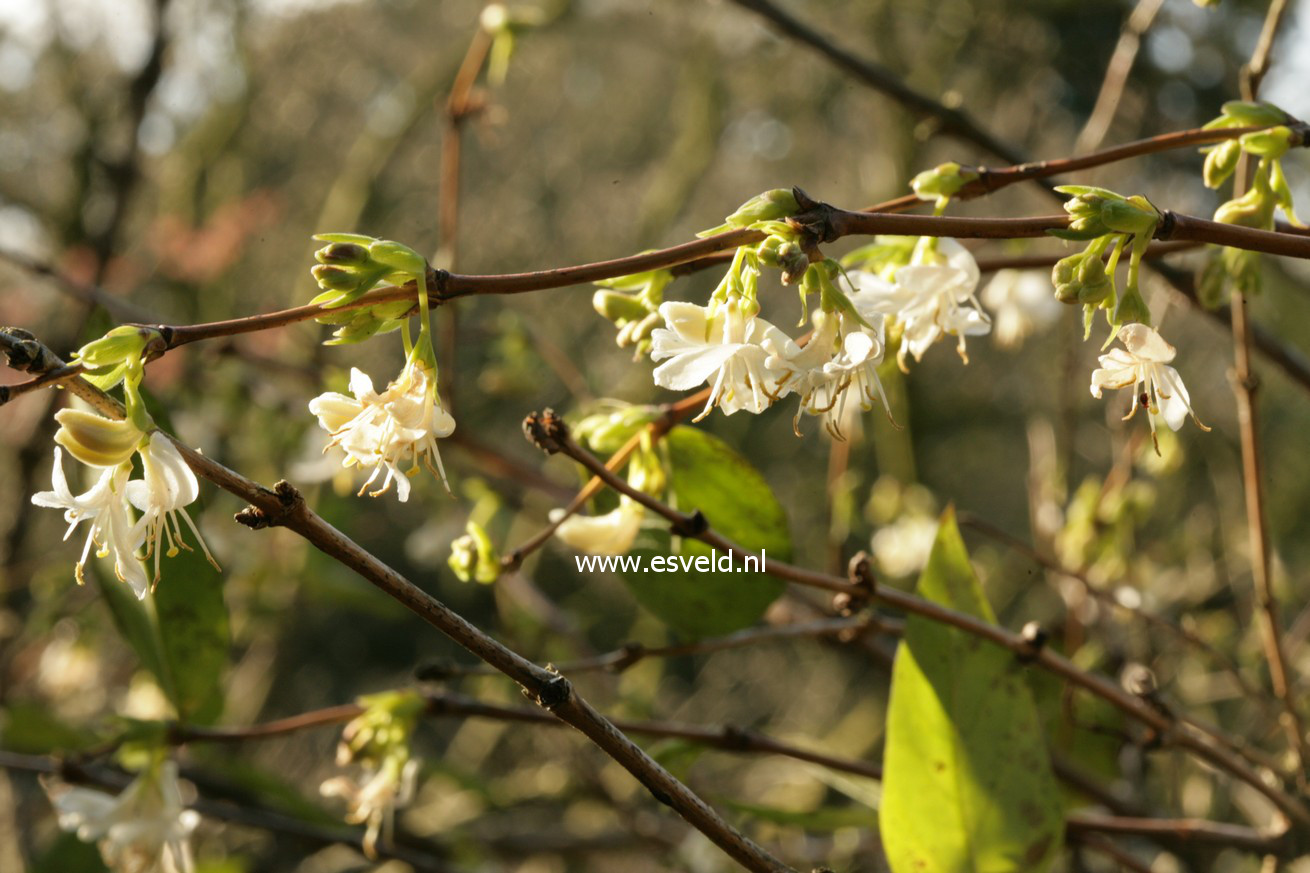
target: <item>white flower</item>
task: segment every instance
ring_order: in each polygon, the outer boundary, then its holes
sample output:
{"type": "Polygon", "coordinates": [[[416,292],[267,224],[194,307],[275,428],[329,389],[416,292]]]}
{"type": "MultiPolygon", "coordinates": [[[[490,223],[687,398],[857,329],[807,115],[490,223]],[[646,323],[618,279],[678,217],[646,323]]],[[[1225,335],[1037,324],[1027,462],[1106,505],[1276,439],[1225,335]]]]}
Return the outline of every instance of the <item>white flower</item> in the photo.
{"type": "Polygon", "coordinates": [[[849,275],[866,308],[895,318],[903,327],[901,345],[897,356],[899,365],[905,370],[905,355],[912,354],[917,362],[926,350],[944,335],[958,336],[958,352],[967,364],[965,336],[989,333],[992,324],[973,295],[981,276],[978,267],[969,251],[953,239],[940,239],[937,243],[937,254],[923,257],[933,262],[914,262],[897,270],[891,286],[872,273],[854,272],[849,275]]]}
{"type": "MultiPolygon", "coordinates": [[[[630,497],[622,494],[618,508],[610,512],[596,516],[573,515],[564,520],[555,531],[555,536],[571,547],[591,554],[608,555],[626,554],[631,548],[639,532],[645,513],[643,507],[630,497]]],[[[553,520],[563,510],[554,510],[551,515],[553,520]]]]}
{"type": "Polygon", "coordinates": [[[347,454],[343,466],[372,467],[373,472],[360,489],[361,496],[385,469],[386,475],[380,487],[369,495],[376,496],[386,492],[394,480],[399,501],[406,502],[410,491],[408,477],[414,475],[422,463],[445,483],[446,479],[436,440],[450,435],[455,429],[455,420],[439,403],[431,371],[419,363],[410,361],[383,393],[376,393],[371,378],[360,370],[351,368],[350,389],[354,397],[332,392],[324,393],[310,402],[309,408],[332,438],[330,445],[340,446],[347,454]],[[411,462],[410,470],[402,471],[399,465],[407,461],[411,462]]]}
{"type": "Polygon", "coordinates": [[[1004,269],[998,271],[981,294],[981,300],[994,313],[996,340],[1000,345],[1008,347],[1018,346],[1030,334],[1053,323],[1058,317],[1063,308],[1052,294],[1049,274],[1039,270],[1004,269]]]}
{"type": "Polygon", "coordinates": [[[127,496],[130,464],[121,464],[103,469],[97,482],[84,494],[72,495],[62,467],[62,450],[56,446],[52,477],[53,491],[38,492],[31,498],[34,505],[64,510],[64,518],[70,525],[63,539],[67,539],[81,521],[90,521],[91,525],[82,554],[75,566],[75,574],[79,584],[85,584],[83,569],[93,542],[99,546],[98,557],[113,556],[115,572],[119,579],[131,585],[138,597],[144,597],[149,585],[145,570],[134,553],[144,540],[144,529],[132,523],[127,496]]]}
{"type": "MultiPolygon", "coordinates": [[[[143,479],[129,481],[126,486],[126,497],[142,514],[136,525],[136,540],[147,545],[147,557],[154,555],[154,573],[151,588],[160,580],[160,557],[166,543],[168,556],[174,557],[180,548],[190,550],[184,541],[179,515],[191,530],[206,557],[215,568],[219,568],[185,507],[197,499],[200,490],[196,477],[171,440],[160,432],[154,432],[138,450],[142,461],[143,479]]],[[[138,597],[144,597],[144,590],[137,590],[138,597]]]]}
{"type": "Polygon", "coordinates": [[[855,319],[837,312],[816,311],[812,313],[813,333],[803,348],[787,337],[780,348],[771,337],[764,345],[775,355],[768,360],[770,365],[784,372],[779,389],[797,393],[801,399],[794,427],[799,435],[798,422],[801,413],[824,416],[825,428],[836,438],[843,439],[840,424],[849,398],[853,395],[864,410],[870,409],[876,399],[887,409],[886,397],[876,370],[885,354],[883,315],[868,307],[858,292],[849,299],[870,327],[863,326],[855,319]]]}
{"type": "Polygon", "coordinates": [[[399,756],[387,756],[380,768],[364,767],[359,781],[343,775],[323,781],[319,790],[323,796],[344,798],[348,805],[346,820],[351,823],[368,823],[363,845],[364,853],[371,858],[376,856],[376,842],[385,829],[386,839],[390,842],[396,808],[409,804],[414,794],[416,777],[420,763],[418,759],[408,759],[401,765],[399,756]]]}
{"type": "Polygon", "coordinates": [[[175,761],[165,761],[156,768],[145,770],[117,797],[101,791],[55,783],[45,786],[63,830],[76,833],[80,840],[98,842],[104,862],[112,869],[124,873],[189,873],[193,867],[187,839],[201,819],[196,812],[184,808],[175,761]]]}
{"type": "Polygon", "coordinates": [[[1103,389],[1120,389],[1132,386],[1135,395],[1132,407],[1124,418],[1129,420],[1140,406],[1148,410],[1153,439],[1155,434],[1157,417],[1162,417],[1171,430],[1178,431],[1188,414],[1202,430],[1210,430],[1195,417],[1188,393],[1177,371],[1168,365],[1176,356],[1176,349],[1168,343],[1153,329],[1140,323],[1131,323],[1123,327],[1118,336],[1124,347],[1099,357],[1100,367],[1092,373],[1090,389],[1093,396],[1100,399],[1103,389]]]}
{"type": "Polygon", "coordinates": [[[904,577],[921,571],[926,564],[937,534],[938,522],[932,517],[906,514],[893,523],[879,529],[872,537],[871,548],[882,572],[892,577],[904,577]]]}
{"type": "Polygon", "coordinates": [[[755,307],[736,298],[704,307],[685,302],[664,302],[658,310],[668,327],[653,330],[651,358],[656,361],[670,359],[653,370],[656,385],[674,390],[688,390],[704,382],[712,386],[709,400],[696,420],[703,418],[717,405],[728,415],[742,409],[759,414],[780,396],[777,385],[781,372],[766,365],[768,354],[761,344],[771,337],[779,344],[790,339],[768,321],[754,317],[755,307]]]}

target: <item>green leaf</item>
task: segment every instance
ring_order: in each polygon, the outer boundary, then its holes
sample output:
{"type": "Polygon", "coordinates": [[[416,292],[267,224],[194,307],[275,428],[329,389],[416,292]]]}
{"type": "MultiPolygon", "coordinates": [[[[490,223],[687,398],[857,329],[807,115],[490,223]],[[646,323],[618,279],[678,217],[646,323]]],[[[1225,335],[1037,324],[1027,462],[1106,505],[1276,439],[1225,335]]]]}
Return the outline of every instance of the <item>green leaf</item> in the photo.
{"type": "Polygon", "coordinates": [[[0,723],[0,746],[7,750],[29,754],[45,754],[74,752],[89,748],[99,741],[93,733],[66,723],[42,703],[35,701],[16,701],[5,705],[3,709],[4,718],[0,723]]]}
{"type": "MultiPolygon", "coordinates": [[[[1048,869],[1059,851],[1063,830],[1062,809],[1036,707],[1020,666],[1011,652],[952,627],[911,615],[895,660],[888,717],[880,827],[883,842],[893,873],[1039,873],[1048,869]]],[[[995,619],[970,564],[951,509],[946,512],[918,587],[919,596],[992,623],[995,619]]]]}
{"type": "MultiPolygon", "coordinates": [[[[660,444],[668,465],[670,502],[683,512],[702,511],[714,530],[755,555],[764,549],[769,557],[786,561],[791,556],[791,542],[784,510],[759,472],[723,441],[693,427],[676,426],[660,444]]],[[[704,572],[694,569],[684,570],[680,563],[672,572],[629,572],[622,574],[639,602],[675,630],[694,637],[723,634],[752,625],[785,589],[785,583],[762,573],[729,570],[704,572]]],[[[692,561],[701,555],[728,564],[724,556],[698,540],[673,537],[665,530],[644,532],[634,553],[642,556],[645,567],[656,554],[692,561]]]]}
{"type": "Polygon", "coordinates": [[[79,840],[75,834],[60,832],[44,853],[34,860],[29,869],[31,873],[107,873],[108,869],[103,862],[99,852],[94,844],[79,840]]]}
{"type": "Polygon", "coordinates": [[[192,551],[182,551],[173,558],[163,557],[163,576],[153,596],[163,654],[171,676],[172,699],[181,719],[197,723],[212,723],[220,714],[223,702],[223,674],[228,662],[229,636],[228,615],[223,595],[222,575],[210,565],[192,537],[192,551]]]}

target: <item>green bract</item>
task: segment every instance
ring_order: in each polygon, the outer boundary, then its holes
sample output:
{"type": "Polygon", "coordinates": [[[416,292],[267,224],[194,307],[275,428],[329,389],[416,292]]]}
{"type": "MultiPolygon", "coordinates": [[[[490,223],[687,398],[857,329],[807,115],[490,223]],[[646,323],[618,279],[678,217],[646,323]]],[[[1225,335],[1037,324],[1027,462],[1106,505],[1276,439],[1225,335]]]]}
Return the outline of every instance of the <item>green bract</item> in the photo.
{"type": "Polygon", "coordinates": [[[314,253],[319,263],[310,271],[324,292],[311,300],[311,304],[329,308],[339,307],[354,301],[383,281],[404,282],[412,279],[420,283],[426,279],[428,267],[427,260],[410,248],[400,243],[351,233],[316,234],[313,238],[330,243],[314,253]]]}
{"type": "Polygon", "coordinates": [[[781,219],[796,213],[800,208],[794,193],[789,189],[774,189],[757,195],[744,203],[725,219],[725,223],[717,227],[698,233],[697,237],[706,237],[734,229],[749,227],[758,222],[781,219]]]}

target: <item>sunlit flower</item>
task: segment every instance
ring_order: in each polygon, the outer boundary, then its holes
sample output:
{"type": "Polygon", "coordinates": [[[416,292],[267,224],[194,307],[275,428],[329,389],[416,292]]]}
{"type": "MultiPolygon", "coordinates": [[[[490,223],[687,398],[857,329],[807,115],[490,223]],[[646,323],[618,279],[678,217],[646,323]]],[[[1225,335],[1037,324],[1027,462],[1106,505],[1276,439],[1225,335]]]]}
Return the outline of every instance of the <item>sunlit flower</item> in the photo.
{"type": "Polygon", "coordinates": [[[958,352],[967,364],[966,336],[987,334],[992,323],[974,296],[981,274],[971,254],[955,240],[939,239],[935,253],[916,256],[916,261],[897,270],[890,285],[873,273],[853,272],[850,277],[866,308],[890,316],[902,324],[902,338],[897,357],[899,365],[905,370],[905,356],[911,353],[918,362],[927,349],[945,335],[958,336],[958,352]]]}
{"type": "Polygon", "coordinates": [[[869,326],[861,325],[856,319],[838,312],[815,311],[812,315],[814,330],[804,348],[789,339],[779,348],[772,339],[765,344],[776,356],[769,359],[769,364],[783,371],[779,389],[800,395],[800,405],[794,426],[798,431],[800,413],[824,417],[824,426],[835,438],[842,438],[841,423],[848,402],[858,403],[862,409],[870,409],[876,400],[886,408],[886,398],[877,370],[885,354],[883,314],[863,306],[858,293],[849,298],[869,326]]]}
{"type": "Polygon", "coordinates": [[[1168,343],[1153,329],[1140,323],[1131,323],[1123,327],[1118,336],[1124,347],[1114,349],[1099,358],[1100,367],[1092,373],[1090,389],[1093,396],[1100,399],[1103,389],[1133,388],[1135,398],[1125,420],[1133,416],[1139,407],[1147,409],[1154,440],[1157,418],[1163,418],[1170,429],[1177,431],[1189,414],[1199,428],[1210,430],[1198,420],[1191,406],[1188,393],[1177,371],[1168,365],[1176,356],[1176,349],[1168,343]]]}
{"type": "Polygon", "coordinates": [[[145,538],[145,529],[132,523],[127,495],[130,464],[121,464],[103,469],[97,482],[83,494],[73,496],[63,472],[61,448],[56,447],[52,476],[53,491],[38,492],[31,498],[34,505],[64,510],[64,517],[69,526],[64,538],[68,538],[79,523],[90,520],[91,526],[81,555],[75,566],[75,574],[79,584],[84,584],[84,566],[94,542],[99,548],[97,555],[101,557],[113,556],[115,573],[120,580],[130,584],[139,599],[144,597],[149,585],[145,570],[134,554],[145,538]]]}
{"type": "Polygon", "coordinates": [[[101,791],[53,782],[45,786],[63,830],[76,833],[80,840],[98,843],[105,864],[113,870],[125,873],[188,873],[194,868],[187,839],[200,820],[198,813],[184,808],[175,761],[165,761],[155,767],[145,770],[117,797],[101,791]]]}
{"type": "Polygon", "coordinates": [[[330,445],[340,446],[347,454],[343,466],[356,465],[374,470],[358,493],[362,495],[385,470],[386,474],[379,488],[369,494],[374,497],[386,492],[394,481],[399,501],[406,502],[410,491],[409,477],[416,474],[422,464],[445,483],[446,479],[436,440],[450,435],[455,429],[455,419],[439,404],[432,370],[411,361],[383,393],[376,393],[370,376],[352,367],[350,385],[353,397],[330,391],[310,401],[309,408],[332,438],[330,445]],[[412,465],[407,471],[399,467],[407,461],[412,465]]]}
{"type": "Polygon", "coordinates": [[[742,409],[754,413],[762,412],[779,396],[777,384],[782,372],[768,366],[765,361],[769,356],[761,344],[771,336],[780,344],[788,338],[769,322],[755,317],[753,305],[737,298],[704,307],[685,302],[665,302],[658,309],[667,327],[653,330],[651,358],[656,361],[670,359],[653,370],[656,385],[674,390],[687,390],[704,383],[711,384],[711,394],[705,407],[696,420],[701,419],[717,405],[728,415],[742,409]]]}
{"type": "Polygon", "coordinates": [[[1052,294],[1050,278],[1044,271],[1004,269],[997,272],[981,294],[981,300],[994,314],[996,342],[1005,347],[1018,346],[1030,334],[1051,324],[1059,317],[1062,307],[1052,294]]]}
{"type": "Polygon", "coordinates": [[[359,779],[343,776],[334,777],[323,782],[319,791],[325,797],[340,797],[346,800],[348,807],[346,822],[368,825],[362,845],[366,855],[376,858],[376,845],[380,835],[384,835],[389,843],[394,825],[395,810],[408,804],[413,797],[420,761],[411,757],[400,764],[400,756],[387,756],[379,768],[364,766],[359,779]]]}
{"type": "Polygon", "coordinates": [[[645,513],[643,507],[630,497],[622,494],[618,508],[604,514],[595,516],[573,515],[564,520],[555,531],[555,536],[574,549],[592,554],[607,555],[620,555],[629,552],[639,532],[645,513]]]}
{"type": "Polygon", "coordinates": [[[879,529],[872,537],[871,548],[880,570],[889,576],[904,577],[921,571],[926,564],[937,534],[938,521],[930,516],[906,514],[891,524],[879,529]]]}
{"type": "Polygon", "coordinates": [[[139,449],[143,470],[143,479],[127,482],[126,497],[142,514],[136,525],[139,530],[136,538],[147,545],[147,558],[154,555],[154,572],[152,587],[160,580],[160,555],[165,549],[170,557],[175,556],[180,548],[190,550],[184,540],[179,515],[191,530],[209,562],[218,570],[217,564],[185,507],[196,500],[199,494],[199,484],[193,472],[171,440],[159,432],[154,432],[139,449]]]}

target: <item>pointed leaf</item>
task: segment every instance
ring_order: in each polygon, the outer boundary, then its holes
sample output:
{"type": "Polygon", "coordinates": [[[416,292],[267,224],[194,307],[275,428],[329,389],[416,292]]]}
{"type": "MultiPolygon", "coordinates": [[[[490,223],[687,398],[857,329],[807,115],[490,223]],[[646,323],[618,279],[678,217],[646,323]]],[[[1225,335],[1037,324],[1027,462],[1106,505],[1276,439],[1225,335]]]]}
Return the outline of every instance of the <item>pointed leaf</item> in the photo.
{"type": "MultiPolygon", "coordinates": [[[[1060,798],[1051,770],[1044,735],[1022,668],[1010,652],[963,631],[911,615],[895,660],[888,717],[880,830],[893,873],[1040,873],[1047,870],[1059,851],[1063,828],[1060,798]]],[[[919,580],[919,594],[926,599],[992,622],[994,618],[969,561],[951,509],[945,513],[930,558],[919,580]]]]}

